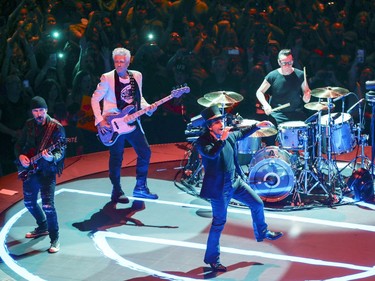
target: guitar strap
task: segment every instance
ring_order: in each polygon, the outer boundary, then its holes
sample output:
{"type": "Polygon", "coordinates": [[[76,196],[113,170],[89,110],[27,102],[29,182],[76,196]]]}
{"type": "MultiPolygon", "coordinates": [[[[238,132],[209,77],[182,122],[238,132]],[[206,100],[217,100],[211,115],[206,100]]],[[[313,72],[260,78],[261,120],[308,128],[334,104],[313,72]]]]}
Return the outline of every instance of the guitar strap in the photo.
{"type": "Polygon", "coordinates": [[[47,129],[39,146],[39,147],[38,151],[40,152],[45,149],[55,127],[56,127],[56,123],[51,120],[50,120],[47,126],[47,129]]]}
{"type": "Polygon", "coordinates": [[[140,108],[140,93],[138,84],[133,75],[129,70],[128,73],[130,78],[130,82],[132,90],[132,91],[134,94],[135,100],[136,110],[139,110],[140,108]]]}

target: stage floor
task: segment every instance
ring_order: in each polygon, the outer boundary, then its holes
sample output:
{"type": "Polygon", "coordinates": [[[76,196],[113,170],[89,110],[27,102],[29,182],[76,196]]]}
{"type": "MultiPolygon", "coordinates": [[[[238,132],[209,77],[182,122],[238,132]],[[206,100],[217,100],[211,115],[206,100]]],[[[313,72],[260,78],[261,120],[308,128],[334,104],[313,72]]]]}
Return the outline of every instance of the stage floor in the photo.
{"type": "MultiPolygon", "coordinates": [[[[275,241],[256,242],[251,225],[251,215],[246,208],[230,206],[226,226],[221,239],[221,262],[228,267],[228,272],[215,274],[202,262],[211,219],[210,207],[206,201],[188,194],[177,187],[174,179],[183,163],[175,158],[159,162],[155,161],[150,167],[149,188],[160,196],[158,200],[137,200],[131,197],[129,204],[110,204],[110,183],[105,170],[79,178],[60,182],[56,194],[56,205],[59,217],[61,249],[57,254],[48,254],[49,238],[26,239],[23,235],[35,227],[32,217],[24,208],[22,201],[16,203],[4,212],[4,224],[0,232],[1,247],[0,280],[46,280],[55,281],[88,280],[202,280],[206,279],[219,280],[299,281],[304,280],[375,280],[375,234],[374,204],[359,203],[298,210],[290,211],[267,208],[266,219],[270,229],[284,232],[284,237],[275,241]]],[[[125,192],[130,195],[135,182],[134,167],[123,167],[122,182],[125,192]]],[[[82,166],[82,175],[87,172],[87,166],[82,166]]]]}

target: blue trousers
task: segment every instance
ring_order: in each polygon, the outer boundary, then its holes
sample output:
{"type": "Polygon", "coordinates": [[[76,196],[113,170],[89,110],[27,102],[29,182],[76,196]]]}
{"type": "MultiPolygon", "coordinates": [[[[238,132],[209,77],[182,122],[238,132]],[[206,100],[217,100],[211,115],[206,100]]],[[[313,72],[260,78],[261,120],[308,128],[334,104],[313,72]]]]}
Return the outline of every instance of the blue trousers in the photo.
{"type": "Polygon", "coordinates": [[[128,141],[129,143],[134,149],[137,155],[136,170],[136,174],[137,186],[145,185],[146,183],[150,159],[151,157],[151,150],[147,140],[144,134],[141,130],[137,124],[136,129],[132,132],[128,134],[124,134],[119,136],[115,143],[109,148],[110,155],[109,160],[109,177],[113,186],[113,191],[121,191],[120,179],[121,175],[121,166],[122,164],[125,145],[125,141],[128,141]]]}
{"type": "Polygon", "coordinates": [[[210,199],[213,217],[211,227],[209,233],[204,260],[205,263],[216,263],[220,262],[220,237],[226,223],[228,206],[232,198],[237,200],[245,205],[249,207],[252,216],[254,233],[256,238],[259,238],[263,236],[267,230],[267,224],[265,223],[264,208],[263,202],[253,189],[243,180],[239,177],[233,180],[230,173],[225,179],[223,195],[220,199],[210,199]]]}
{"type": "Polygon", "coordinates": [[[23,186],[24,204],[36,221],[38,226],[42,228],[47,228],[49,232],[49,235],[52,241],[58,238],[59,234],[58,233],[59,229],[57,217],[57,213],[54,204],[54,196],[56,184],[56,174],[48,175],[43,175],[39,173],[35,174],[30,176],[28,180],[24,182],[23,186]],[[42,207],[37,203],[39,191],[41,197],[42,203],[42,207]]]}

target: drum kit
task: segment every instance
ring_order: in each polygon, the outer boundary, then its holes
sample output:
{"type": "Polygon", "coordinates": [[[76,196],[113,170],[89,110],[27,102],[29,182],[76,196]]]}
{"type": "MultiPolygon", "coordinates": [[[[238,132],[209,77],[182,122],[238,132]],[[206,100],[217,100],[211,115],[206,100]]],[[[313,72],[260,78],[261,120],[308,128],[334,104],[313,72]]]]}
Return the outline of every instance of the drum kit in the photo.
{"type": "MultiPolygon", "coordinates": [[[[345,167],[352,165],[353,170],[357,169],[358,159],[360,159],[361,168],[368,169],[372,162],[364,155],[364,147],[367,143],[368,136],[362,134],[362,120],[355,124],[349,112],[331,112],[335,107],[334,101],[342,100],[343,104],[345,97],[351,94],[347,89],[336,87],[326,87],[312,90],[311,95],[319,100],[305,104],[305,109],[317,112],[304,121],[291,121],[279,124],[278,127],[264,128],[260,129],[245,139],[238,141],[238,152],[241,165],[247,167],[248,183],[258,194],[264,202],[279,202],[290,196],[292,205],[304,205],[303,199],[309,195],[320,196],[331,205],[341,201],[343,193],[348,191],[347,182],[337,164],[336,156],[354,151],[357,144],[361,147],[361,154],[351,161],[345,167]],[[276,146],[265,146],[261,141],[263,137],[276,136],[276,146]],[[323,110],[326,114],[322,115],[323,110]]],[[[198,100],[199,104],[205,107],[216,105],[223,110],[234,106],[244,99],[239,93],[220,91],[206,94],[198,100]]],[[[230,121],[229,125],[239,129],[250,126],[259,121],[244,119],[237,115],[230,121]]],[[[361,111],[361,100],[355,104],[361,111]]],[[[280,107],[281,108],[288,106],[288,104],[280,107]]]]}

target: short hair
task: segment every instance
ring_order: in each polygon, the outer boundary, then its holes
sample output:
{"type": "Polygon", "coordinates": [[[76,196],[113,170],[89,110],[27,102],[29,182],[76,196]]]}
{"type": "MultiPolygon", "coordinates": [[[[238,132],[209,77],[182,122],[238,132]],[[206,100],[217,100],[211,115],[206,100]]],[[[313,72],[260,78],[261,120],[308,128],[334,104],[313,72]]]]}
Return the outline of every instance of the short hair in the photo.
{"type": "Polygon", "coordinates": [[[281,50],[280,50],[278,55],[278,59],[280,59],[281,56],[287,56],[292,55],[291,49],[283,49],[281,50]]]}
{"type": "Polygon", "coordinates": [[[112,57],[114,60],[114,57],[118,55],[123,56],[127,57],[126,58],[126,62],[129,63],[130,63],[131,55],[130,51],[128,49],[122,48],[115,48],[112,53],[112,57]]]}

